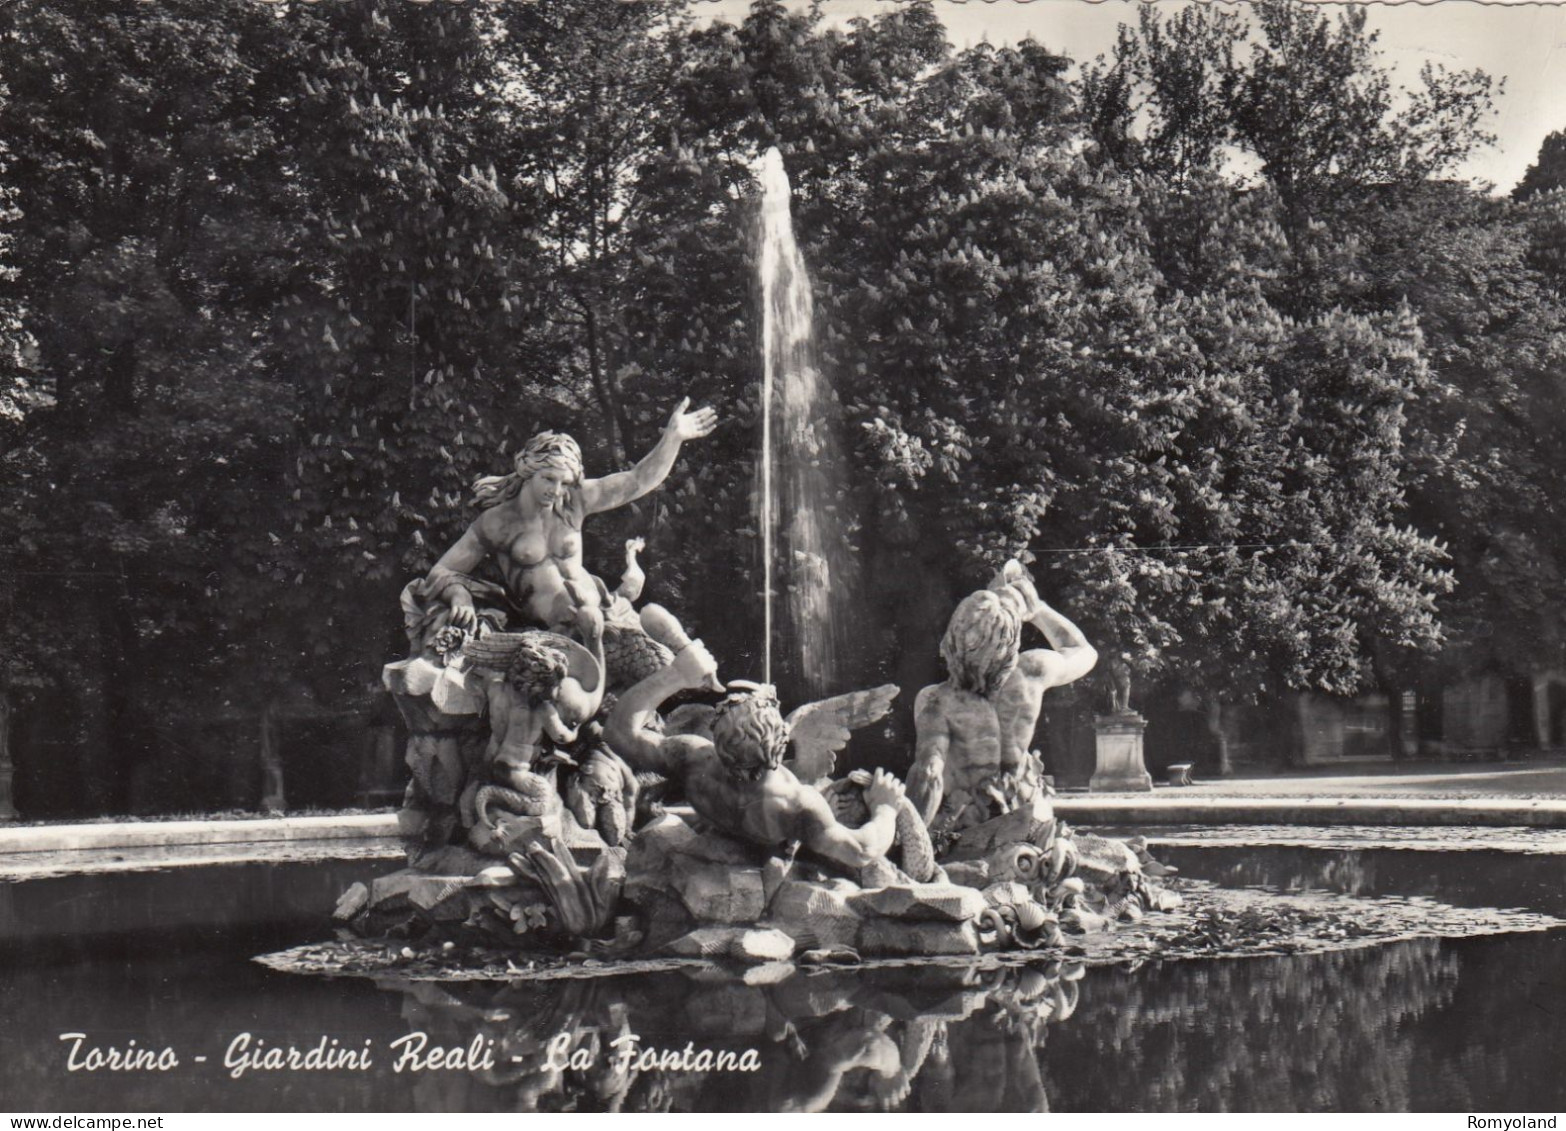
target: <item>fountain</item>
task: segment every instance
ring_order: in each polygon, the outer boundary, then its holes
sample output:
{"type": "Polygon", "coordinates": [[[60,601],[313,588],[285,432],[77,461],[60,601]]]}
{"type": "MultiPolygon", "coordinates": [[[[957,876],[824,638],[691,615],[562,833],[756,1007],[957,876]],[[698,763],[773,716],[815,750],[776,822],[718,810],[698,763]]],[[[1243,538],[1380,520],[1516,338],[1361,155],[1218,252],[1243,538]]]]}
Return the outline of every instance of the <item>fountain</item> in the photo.
{"type": "Polygon", "coordinates": [[[384,679],[409,725],[412,784],[400,817],[410,867],[345,892],[336,916],[363,935],[430,934],[541,951],[581,951],[624,958],[725,956],[744,961],[839,957],[966,955],[1058,945],[1062,930],[1104,930],[1116,919],[1179,906],[1143,853],[1104,838],[1076,838],[1054,819],[1038,755],[1027,750],[1044,690],[1087,675],[1097,656],[1073,624],[1044,604],[1015,561],[959,608],[941,649],[954,678],[920,693],[914,772],[908,788],[885,770],[836,775],[837,755],[856,730],[884,718],[900,690],[892,685],[832,695],[783,714],[773,683],[773,632],[787,645],[788,673],[819,695],[836,685],[846,565],[828,390],[813,359],[811,286],[790,225],[788,181],[776,148],[760,163],[764,437],[760,459],[767,644],[761,684],[732,681],[722,702],[670,704],[674,697],[722,689],[716,659],[664,608],[639,602],[644,578],[632,539],[622,582],[613,590],[583,568],[582,519],[658,488],[685,444],[716,426],[713,410],[677,405],[658,444],[630,473],[590,480],[572,438],[546,431],[523,447],[510,474],[479,479],[473,490],[480,513],[461,540],[402,595],[411,656],[387,667],[384,679]],[[1054,649],[1021,651],[1024,623],[1044,633],[1054,649]],[[786,577],[787,631],[775,621],[778,576],[786,577]],[[690,815],[665,811],[657,797],[687,803],[690,815]]]}
{"type": "Polygon", "coordinates": [[[760,165],[761,200],[759,250],[762,316],[762,441],[759,462],[758,517],[762,540],[764,615],[763,681],[773,683],[773,648],[781,629],[774,616],[778,577],[785,581],[788,668],[811,694],[822,695],[838,685],[850,572],[845,537],[840,519],[842,502],[841,463],[831,422],[831,395],[818,366],[813,346],[814,308],[808,271],[793,235],[790,183],[779,150],[770,148],[760,165]]]}
{"type": "MultiPolygon", "coordinates": [[[[409,724],[412,783],[400,820],[409,866],[344,891],[334,917],[364,941],[268,959],[284,969],[447,977],[577,976],[586,960],[613,974],[726,963],[825,966],[910,960],[1049,961],[1070,952],[1092,966],[1140,955],[1201,956],[1217,923],[1229,953],[1270,945],[1267,924],[1286,916],[1295,946],[1337,946],[1353,923],[1363,936],[1396,937],[1407,925],[1354,901],[1276,901],[1189,884],[1178,894],[1143,841],[1077,834],[1057,818],[1039,754],[1030,747],[1046,692],[1087,676],[1099,658],[1076,624],[1046,603],[1016,560],[955,608],[939,649],[949,677],[916,695],[913,760],[907,788],[886,771],[836,773],[838,755],[857,730],[886,717],[900,691],[891,685],[838,694],[783,712],[771,680],[773,633],[789,646],[790,673],[820,692],[834,686],[844,538],[835,531],[828,392],[812,359],[810,281],[791,231],[788,182],[775,149],[762,161],[763,443],[760,467],[769,649],[760,684],[731,679],[721,702],[701,701],[702,692],[724,691],[715,657],[665,608],[642,604],[641,539],[627,543],[626,572],[614,590],[583,568],[582,519],[658,488],[686,444],[710,433],[717,414],[677,405],[658,444],[631,472],[591,480],[571,438],[546,431],[525,445],[510,473],[474,485],[480,513],[462,539],[402,596],[411,656],[387,667],[384,680],[409,724]],[[775,619],[776,577],[786,577],[786,618],[775,619]],[[1050,647],[1023,649],[1025,628],[1043,635],[1050,647]]],[[[1070,980],[1058,966],[1021,999],[1034,1012],[1047,988],[1058,1020],[1069,1014],[1070,980]]]]}

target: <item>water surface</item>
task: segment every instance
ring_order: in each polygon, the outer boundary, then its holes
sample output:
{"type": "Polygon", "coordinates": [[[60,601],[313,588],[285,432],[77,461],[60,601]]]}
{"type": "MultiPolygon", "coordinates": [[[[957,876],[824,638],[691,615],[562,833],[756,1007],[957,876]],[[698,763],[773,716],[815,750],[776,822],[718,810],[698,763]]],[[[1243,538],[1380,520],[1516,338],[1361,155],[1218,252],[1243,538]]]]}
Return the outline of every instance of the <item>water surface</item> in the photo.
{"type": "MultiPolygon", "coordinates": [[[[1566,931],[1411,941],[1311,956],[1165,962],[1074,971],[1055,965],[999,970],[915,966],[859,970],[682,971],[541,983],[411,984],[282,975],[251,962],[251,955],[328,937],[321,920],[341,886],[386,869],[383,861],[243,865],[23,881],[0,886],[0,986],[9,1022],[0,1033],[0,1107],[15,1110],[526,1110],[530,1109],[1111,1111],[1558,1110],[1566,1104],[1559,1057],[1566,1044],[1566,931]],[[231,1040],[245,1032],[256,1045],[314,1047],[323,1037],[376,1054],[366,1070],[246,1072],[234,1080],[222,1063],[231,1040]],[[61,1032],[84,1032],[94,1044],[176,1049],[182,1063],[170,1072],[67,1072],[61,1032]],[[638,1069],[615,1054],[634,1032],[642,1048],[752,1055],[757,1072],[638,1069]],[[492,1068],[395,1072],[394,1041],[423,1032],[432,1046],[492,1050],[492,1068]]],[[[1566,915],[1566,857],[1463,851],[1284,847],[1234,848],[1179,844],[1161,851],[1187,874],[1221,882],[1434,898],[1461,907],[1518,907],[1566,915]]]]}

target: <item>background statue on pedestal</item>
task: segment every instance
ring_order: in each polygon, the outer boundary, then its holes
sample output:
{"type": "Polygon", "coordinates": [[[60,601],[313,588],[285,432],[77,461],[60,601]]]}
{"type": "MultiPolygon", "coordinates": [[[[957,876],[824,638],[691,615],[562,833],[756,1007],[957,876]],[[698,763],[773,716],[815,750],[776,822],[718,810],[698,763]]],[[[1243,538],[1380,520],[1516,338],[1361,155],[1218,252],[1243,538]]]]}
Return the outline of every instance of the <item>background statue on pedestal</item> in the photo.
{"type": "Polygon", "coordinates": [[[1130,704],[1132,669],[1129,657],[1122,652],[1111,659],[1109,667],[1109,679],[1111,695],[1111,715],[1129,715],[1133,713],[1130,704]]]}

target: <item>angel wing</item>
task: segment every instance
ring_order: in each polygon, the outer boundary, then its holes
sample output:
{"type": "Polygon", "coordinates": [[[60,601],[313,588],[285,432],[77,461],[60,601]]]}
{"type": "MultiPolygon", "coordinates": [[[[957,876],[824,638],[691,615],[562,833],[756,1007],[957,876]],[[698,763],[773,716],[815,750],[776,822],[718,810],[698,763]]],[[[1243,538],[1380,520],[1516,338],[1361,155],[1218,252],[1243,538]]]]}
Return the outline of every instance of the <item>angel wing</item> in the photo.
{"type": "Polygon", "coordinates": [[[463,645],[462,652],[475,665],[504,672],[525,642],[554,648],[569,657],[582,646],[562,635],[544,630],[530,630],[525,632],[511,633],[498,632],[471,638],[463,645]]]}
{"type": "Polygon", "coordinates": [[[887,684],[876,688],[856,691],[800,706],[786,718],[791,734],[791,760],[786,764],[802,782],[811,783],[830,776],[834,770],[837,752],[847,745],[852,732],[879,720],[887,714],[900,689],[897,685],[887,684]]]}

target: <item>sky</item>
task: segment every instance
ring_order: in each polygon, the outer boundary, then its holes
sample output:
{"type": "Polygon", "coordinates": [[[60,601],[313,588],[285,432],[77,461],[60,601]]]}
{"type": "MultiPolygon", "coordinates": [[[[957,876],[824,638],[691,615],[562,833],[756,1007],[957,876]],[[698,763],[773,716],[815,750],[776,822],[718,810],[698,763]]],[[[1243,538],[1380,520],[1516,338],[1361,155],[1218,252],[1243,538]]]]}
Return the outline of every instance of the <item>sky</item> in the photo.
{"type": "MultiPolygon", "coordinates": [[[[1430,2],[1368,4],[1370,28],[1379,31],[1384,58],[1403,81],[1413,84],[1424,61],[1435,61],[1455,70],[1479,68],[1507,80],[1491,129],[1498,137],[1497,144],[1475,155],[1459,172],[1465,176],[1493,184],[1499,192],[1509,190],[1535,160],[1544,137],[1553,130],[1566,130],[1566,3],[1481,3],[1476,0],[1437,0],[1430,2]]],[[[1077,61],[1090,60],[1111,50],[1118,24],[1136,22],[1137,0],[934,0],[954,46],[961,48],[986,40],[995,44],[1014,43],[1029,36],[1077,61]]],[[[874,15],[897,0],[825,0],[825,12],[833,22],[874,15]]],[[[714,0],[709,10],[716,18],[743,19],[749,0],[714,0]]],[[[1157,0],[1172,9],[1180,0],[1157,0]]]]}

